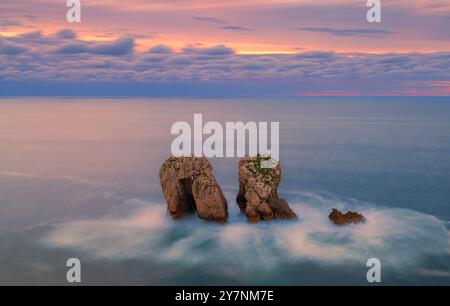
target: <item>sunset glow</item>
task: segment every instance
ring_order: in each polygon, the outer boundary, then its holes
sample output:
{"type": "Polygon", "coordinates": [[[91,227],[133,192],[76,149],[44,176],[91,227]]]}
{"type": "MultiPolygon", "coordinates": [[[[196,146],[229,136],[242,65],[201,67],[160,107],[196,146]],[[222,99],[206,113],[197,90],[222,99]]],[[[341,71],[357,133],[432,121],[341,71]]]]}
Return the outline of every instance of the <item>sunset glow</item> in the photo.
{"type": "MultiPolygon", "coordinates": [[[[369,24],[365,17],[367,11],[366,0],[329,0],[325,1],[279,0],[216,1],[210,0],[151,1],[137,0],[126,1],[82,0],[82,23],[69,24],[65,19],[67,8],[64,1],[48,0],[43,1],[5,0],[0,3],[0,61],[4,62],[0,71],[0,81],[9,82],[45,80],[52,81],[66,80],[97,82],[117,79],[128,82],[182,81],[227,83],[231,80],[241,79],[243,84],[252,83],[256,78],[285,83],[318,84],[317,79],[347,81],[346,88],[318,88],[312,95],[320,95],[324,92],[356,92],[363,95],[398,92],[415,94],[448,95],[450,36],[450,1],[434,1],[432,6],[428,1],[383,1],[383,18],[381,23],[369,24]],[[61,69],[70,53],[70,59],[79,58],[82,64],[75,70],[68,65],[61,69]],[[149,52],[156,46],[164,46],[173,54],[149,52]],[[17,66],[19,62],[29,62],[28,70],[17,66]],[[123,68],[105,67],[105,62],[114,63],[123,68]],[[444,82],[445,86],[432,86],[437,82],[444,82]],[[330,54],[324,63],[322,55],[330,54]],[[386,85],[378,85],[382,77],[386,85]],[[380,60],[376,67],[372,64],[380,60]],[[54,69],[59,73],[50,73],[54,69]]],[[[297,95],[297,86],[289,86],[287,95],[297,95]]],[[[310,96],[311,87],[300,91],[310,96]]]]}

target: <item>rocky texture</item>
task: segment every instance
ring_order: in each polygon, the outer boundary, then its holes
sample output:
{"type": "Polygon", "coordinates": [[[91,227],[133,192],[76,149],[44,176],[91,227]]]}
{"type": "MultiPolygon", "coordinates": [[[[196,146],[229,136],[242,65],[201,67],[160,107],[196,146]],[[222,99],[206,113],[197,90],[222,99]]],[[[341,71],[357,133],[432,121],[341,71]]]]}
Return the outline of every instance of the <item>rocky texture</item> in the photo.
{"type": "Polygon", "coordinates": [[[350,211],[344,214],[337,209],[333,208],[331,213],[329,215],[329,219],[334,223],[338,225],[342,225],[355,224],[364,223],[367,221],[365,217],[359,213],[350,211]]]}
{"type": "Polygon", "coordinates": [[[254,223],[261,220],[282,219],[292,219],[298,217],[290,208],[285,200],[279,198],[277,190],[281,180],[281,169],[278,163],[277,167],[265,169],[261,167],[261,163],[268,159],[261,157],[245,157],[239,163],[239,193],[237,197],[237,204],[239,205],[241,212],[246,214],[248,221],[254,223]]]}
{"type": "Polygon", "coordinates": [[[184,157],[170,157],[162,166],[160,172],[160,179],[163,193],[167,203],[168,209],[173,219],[179,219],[189,214],[197,212],[198,216],[202,219],[215,222],[224,223],[228,220],[228,208],[226,200],[219,185],[212,174],[212,166],[206,158],[184,157]]]}

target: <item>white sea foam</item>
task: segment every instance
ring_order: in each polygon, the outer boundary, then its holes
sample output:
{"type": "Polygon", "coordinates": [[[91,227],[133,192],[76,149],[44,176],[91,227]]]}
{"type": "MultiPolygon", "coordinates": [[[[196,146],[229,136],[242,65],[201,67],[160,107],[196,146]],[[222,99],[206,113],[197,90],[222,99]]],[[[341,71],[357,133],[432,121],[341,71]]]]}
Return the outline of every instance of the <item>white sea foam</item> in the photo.
{"type": "Polygon", "coordinates": [[[408,268],[419,269],[420,263],[426,256],[441,255],[449,255],[449,232],[444,221],[432,216],[411,210],[381,207],[352,200],[345,201],[312,194],[304,194],[296,201],[291,201],[291,206],[301,218],[297,221],[275,221],[249,225],[230,201],[231,211],[230,222],[226,225],[209,224],[194,217],[175,222],[167,215],[164,204],[149,203],[141,200],[128,200],[126,207],[141,207],[132,213],[122,217],[104,217],[99,219],[75,221],[56,224],[45,238],[41,242],[50,247],[81,250],[95,257],[113,260],[133,259],[150,260],[157,263],[177,264],[190,267],[199,266],[215,266],[217,271],[220,267],[223,273],[262,271],[274,271],[283,265],[310,262],[327,265],[356,264],[364,267],[366,260],[372,257],[378,257],[384,265],[396,270],[408,268]],[[369,221],[365,224],[337,227],[328,220],[328,214],[332,207],[362,211],[369,221]]]}

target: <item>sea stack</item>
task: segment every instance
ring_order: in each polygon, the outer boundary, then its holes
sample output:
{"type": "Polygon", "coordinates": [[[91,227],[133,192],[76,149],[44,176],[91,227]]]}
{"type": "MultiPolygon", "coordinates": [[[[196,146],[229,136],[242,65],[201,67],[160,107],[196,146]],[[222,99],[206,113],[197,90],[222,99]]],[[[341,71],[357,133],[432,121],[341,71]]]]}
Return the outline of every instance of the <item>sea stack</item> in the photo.
{"type": "Polygon", "coordinates": [[[220,187],[217,182],[212,173],[212,167],[207,158],[187,157],[169,157],[162,166],[160,170],[160,180],[164,196],[167,203],[167,208],[173,219],[178,219],[190,214],[197,213],[198,217],[207,221],[222,223],[227,222],[228,216],[228,209],[227,202],[220,187]]]}
{"type": "Polygon", "coordinates": [[[334,224],[339,225],[357,224],[361,223],[365,223],[367,220],[363,215],[356,212],[354,212],[350,211],[344,214],[342,212],[335,208],[333,208],[331,213],[329,214],[329,218],[334,224]]]}
{"type": "Polygon", "coordinates": [[[270,162],[270,158],[262,157],[246,157],[240,160],[239,165],[239,181],[240,185],[237,199],[237,203],[242,213],[245,213],[249,222],[255,223],[261,220],[284,219],[294,219],[298,217],[289,206],[287,202],[283,199],[279,198],[278,193],[278,187],[281,181],[281,168],[279,164],[272,168],[263,168],[261,163],[270,162]]]}

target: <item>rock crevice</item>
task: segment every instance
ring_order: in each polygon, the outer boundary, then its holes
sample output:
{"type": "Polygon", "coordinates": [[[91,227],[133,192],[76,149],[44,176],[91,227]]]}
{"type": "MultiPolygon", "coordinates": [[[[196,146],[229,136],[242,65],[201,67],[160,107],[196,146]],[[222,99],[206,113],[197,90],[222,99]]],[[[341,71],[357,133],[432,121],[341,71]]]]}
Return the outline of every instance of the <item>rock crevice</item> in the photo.
{"type": "Polygon", "coordinates": [[[178,219],[190,214],[197,212],[198,217],[207,221],[223,223],[227,222],[228,216],[228,209],[227,202],[220,187],[217,182],[212,173],[212,167],[210,163],[206,158],[186,157],[169,157],[162,166],[160,172],[160,178],[163,194],[167,203],[167,208],[173,219],[178,219]]]}
{"type": "Polygon", "coordinates": [[[242,213],[245,213],[249,222],[255,223],[261,220],[284,219],[293,219],[298,217],[284,199],[279,198],[278,193],[278,187],[281,181],[281,169],[278,163],[275,168],[263,168],[262,163],[268,158],[260,157],[245,157],[239,163],[239,192],[236,199],[238,205],[242,213]]]}

